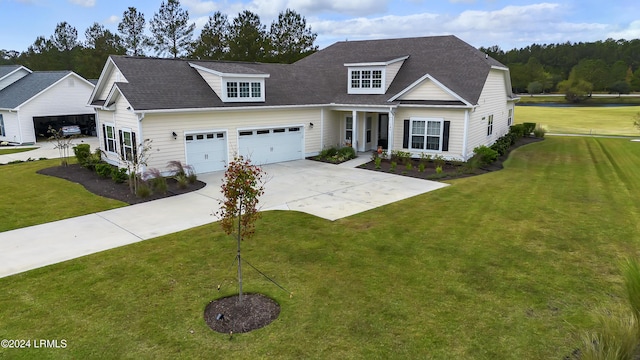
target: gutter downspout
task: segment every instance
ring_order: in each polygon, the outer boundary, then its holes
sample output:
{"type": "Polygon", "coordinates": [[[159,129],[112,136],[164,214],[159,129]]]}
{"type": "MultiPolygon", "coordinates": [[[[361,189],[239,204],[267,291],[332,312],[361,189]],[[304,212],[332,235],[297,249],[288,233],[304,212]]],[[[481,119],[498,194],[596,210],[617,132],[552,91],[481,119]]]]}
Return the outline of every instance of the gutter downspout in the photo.
{"type": "Polygon", "coordinates": [[[324,148],[324,122],[325,108],[323,107],[321,108],[320,127],[320,150],[321,152],[324,148]]]}
{"type": "Polygon", "coordinates": [[[389,156],[394,147],[394,131],[395,113],[395,109],[392,107],[389,108],[388,130],[388,140],[387,149],[389,156]]]}

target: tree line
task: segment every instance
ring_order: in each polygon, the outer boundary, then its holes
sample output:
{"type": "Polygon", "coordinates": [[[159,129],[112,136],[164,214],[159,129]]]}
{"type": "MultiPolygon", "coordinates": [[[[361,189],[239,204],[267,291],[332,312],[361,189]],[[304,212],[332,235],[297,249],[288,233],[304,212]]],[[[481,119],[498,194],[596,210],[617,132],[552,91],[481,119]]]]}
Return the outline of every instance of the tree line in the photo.
{"type": "Polygon", "coordinates": [[[558,92],[565,93],[569,101],[580,101],[588,97],[594,92],[604,92],[622,94],[640,90],[640,39],[629,40],[618,40],[608,39],[604,41],[555,44],[544,45],[534,44],[523,48],[504,51],[497,46],[479,49],[509,67],[514,91],[521,93],[529,92],[533,94],[551,92],[558,92]]]}
{"type": "Polygon", "coordinates": [[[195,23],[190,23],[188,11],[181,7],[179,0],[164,0],[149,22],[150,36],[144,31],[147,21],[144,14],[131,6],[124,12],[116,33],[112,32],[96,22],[85,30],[85,42],[78,41],[78,30],[65,21],[58,23],[53,34],[48,38],[40,36],[23,52],[0,49],[0,65],[19,64],[34,70],[71,70],[86,78],[98,78],[108,55],[152,56],[209,60],[228,60],[264,62],[292,63],[316,51],[318,47],[314,44],[317,37],[306,24],[306,19],[294,11],[289,9],[279,14],[278,18],[271,23],[269,28],[261,22],[258,15],[247,10],[241,12],[231,21],[225,13],[217,12],[210,16],[199,35],[194,37],[195,23]]]}

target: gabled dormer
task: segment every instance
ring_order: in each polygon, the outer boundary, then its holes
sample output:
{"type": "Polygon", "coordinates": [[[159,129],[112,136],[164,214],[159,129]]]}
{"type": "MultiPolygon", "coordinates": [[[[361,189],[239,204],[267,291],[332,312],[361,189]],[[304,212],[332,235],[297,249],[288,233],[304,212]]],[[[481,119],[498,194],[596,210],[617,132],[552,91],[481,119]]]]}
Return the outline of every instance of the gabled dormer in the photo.
{"type": "Polygon", "coordinates": [[[345,63],[344,65],[348,70],[348,94],[384,94],[392,82],[404,62],[410,56],[403,56],[385,61],[381,61],[357,63],[345,63]]]}
{"type": "Polygon", "coordinates": [[[24,66],[16,65],[10,65],[8,66],[0,66],[0,90],[5,88],[26,76],[32,73],[32,71],[24,66]]]}
{"type": "Polygon", "coordinates": [[[127,79],[122,74],[111,57],[109,57],[94,88],[89,100],[89,105],[98,107],[106,105],[105,101],[112,91],[115,83],[128,83],[127,79]]]}
{"type": "Polygon", "coordinates": [[[188,63],[191,67],[197,70],[200,75],[223,102],[265,102],[265,91],[266,93],[265,81],[270,75],[238,64],[218,62],[200,63],[202,64],[188,63]]]}

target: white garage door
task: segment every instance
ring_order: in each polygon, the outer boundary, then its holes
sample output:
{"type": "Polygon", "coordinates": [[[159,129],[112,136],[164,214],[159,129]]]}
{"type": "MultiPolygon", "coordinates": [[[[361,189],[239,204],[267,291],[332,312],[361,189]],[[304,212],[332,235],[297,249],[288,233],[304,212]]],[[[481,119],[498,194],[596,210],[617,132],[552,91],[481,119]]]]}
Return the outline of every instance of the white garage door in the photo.
{"type": "Polygon", "coordinates": [[[303,127],[299,126],[294,126],[290,127],[285,127],[266,129],[261,129],[245,130],[239,131],[239,152],[243,157],[251,159],[251,162],[258,165],[303,159],[303,127]]]}
{"type": "Polygon", "coordinates": [[[206,173],[220,170],[224,170],[227,161],[226,136],[225,132],[205,132],[207,133],[190,134],[186,135],[185,139],[186,143],[186,159],[188,164],[194,167],[196,173],[206,173]]]}

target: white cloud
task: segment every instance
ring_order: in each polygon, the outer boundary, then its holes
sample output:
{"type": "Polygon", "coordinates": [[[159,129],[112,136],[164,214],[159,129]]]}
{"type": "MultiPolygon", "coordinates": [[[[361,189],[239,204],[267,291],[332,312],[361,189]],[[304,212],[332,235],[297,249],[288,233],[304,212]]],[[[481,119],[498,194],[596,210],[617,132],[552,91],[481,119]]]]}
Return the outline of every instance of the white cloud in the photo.
{"type": "Polygon", "coordinates": [[[295,9],[298,13],[303,14],[334,13],[364,16],[375,14],[383,13],[387,10],[388,0],[287,0],[285,8],[295,9]]]}
{"type": "Polygon", "coordinates": [[[214,1],[190,0],[184,0],[180,3],[189,11],[190,15],[194,14],[195,15],[200,15],[205,14],[212,13],[218,10],[219,8],[214,1]]]}
{"type": "Polygon", "coordinates": [[[106,23],[113,24],[118,23],[120,21],[120,17],[116,15],[113,15],[111,16],[105,20],[106,23]]]}
{"type": "Polygon", "coordinates": [[[96,1],[94,0],[69,0],[69,2],[84,7],[91,7],[95,6],[96,1]]]}
{"type": "MultiPolygon", "coordinates": [[[[541,3],[522,6],[509,6],[493,11],[468,10],[456,15],[431,13],[424,13],[401,16],[392,15],[372,18],[363,17],[344,20],[325,20],[311,19],[309,23],[314,31],[318,33],[318,46],[325,47],[336,41],[381,38],[445,35],[453,34],[475,46],[489,46],[498,44],[506,50],[517,47],[524,47],[533,43],[546,44],[570,41],[592,41],[600,39],[610,26],[597,23],[573,23],[565,21],[567,9],[562,5],[550,3],[541,3]]],[[[628,34],[627,38],[638,37],[640,30],[640,20],[631,25],[619,34],[628,34]]],[[[617,39],[621,36],[611,36],[617,39]]]]}
{"type": "Polygon", "coordinates": [[[608,34],[608,38],[612,38],[617,40],[620,39],[624,39],[628,40],[640,38],[640,20],[637,20],[630,23],[627,28],[611,32],[608,34]]]}

